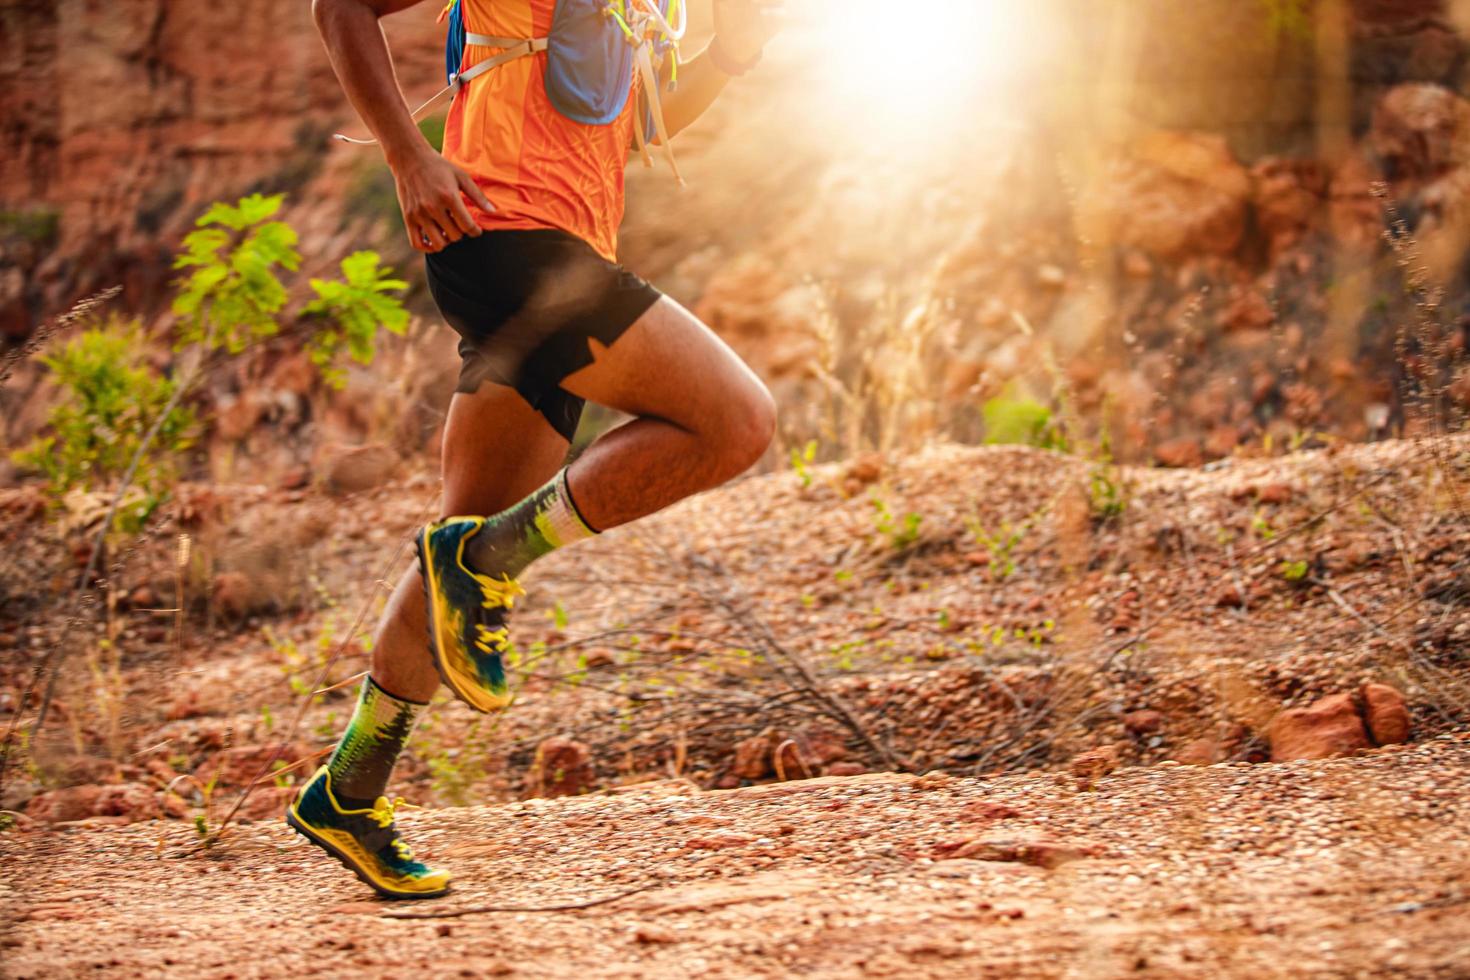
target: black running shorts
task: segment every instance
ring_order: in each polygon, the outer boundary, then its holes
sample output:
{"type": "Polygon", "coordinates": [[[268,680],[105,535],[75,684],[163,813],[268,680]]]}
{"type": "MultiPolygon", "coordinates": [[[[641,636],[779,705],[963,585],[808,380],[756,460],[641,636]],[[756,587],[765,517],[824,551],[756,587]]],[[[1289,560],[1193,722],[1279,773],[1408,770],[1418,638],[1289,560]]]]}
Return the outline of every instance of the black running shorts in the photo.
{"type": "Polygon", "coordinates": [[[644,280],[609,261],[578,237],[556,229],[486,231],[477,237],[466,237],[426,257],[428,286],[441,313],[460,336],[461,371],[456,391],[475,392],[486,380],[514,388],[570,442],[577,427],[585,402],[559,387],[564,378],[592,362],[590,338],[609,346],[662,295],[644,280]]]}

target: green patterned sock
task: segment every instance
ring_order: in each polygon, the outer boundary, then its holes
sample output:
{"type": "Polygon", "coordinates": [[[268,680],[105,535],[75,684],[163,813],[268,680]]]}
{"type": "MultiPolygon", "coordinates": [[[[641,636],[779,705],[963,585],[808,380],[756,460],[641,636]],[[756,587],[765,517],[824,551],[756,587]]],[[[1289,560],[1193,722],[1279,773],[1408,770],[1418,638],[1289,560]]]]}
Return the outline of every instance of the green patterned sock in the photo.
{"type": "Polygon", "coordinates": [[[559,547],[593,536],[597,533],[581,516],[572,499],[567,481],[567,471],[564,467],[552,480],[523,500],[498,514],[487,518],[484,526],[465,542],[465,555],[468,564],[476,571],[496,577],[508,575],[514,578],[535,559],[559,547]]]}
{"type": "Polygon", "coordinates": [[[419,714],[426,705],[401,699],[389,694],[369,676],[363,683],[356,709],[327,766],[331,779],[333,795],[345,809],[360,809],[370,807],[386,788],[390,774],[419,714]]]}

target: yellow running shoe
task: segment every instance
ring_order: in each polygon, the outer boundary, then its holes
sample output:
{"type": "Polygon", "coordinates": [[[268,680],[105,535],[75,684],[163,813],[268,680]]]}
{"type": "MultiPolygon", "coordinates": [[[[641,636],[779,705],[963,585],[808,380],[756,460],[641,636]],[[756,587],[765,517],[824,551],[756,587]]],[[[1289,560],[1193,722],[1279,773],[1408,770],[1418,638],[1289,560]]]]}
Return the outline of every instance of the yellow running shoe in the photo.
{"type": "Polygon", "coordinates": [[[396,809],[407,805],[400,797],[390,802],[386,797],[379,797],[373,807],[367,809],[343,810],[331,791],[331,778],[327,767],[323,765],[303,788],[287,811],[286,822],[297,832],[329,853],[385,898],[396,899],[432,898],[444,895],[449,889],[450,876],[446,871],[432,869],[415,859],[395,828],[394,815],[396,809]]]}
{"type": "Polygon", "coordinates": [[[484,527],[483,517],[452,517],[425,527],[415,540],[425,592],[430,649],[440,678],[461,700],[480,713],[501,709],[510,703],[502,655],[509,641],[504,618],[518,596],[526,593],[515,580],[507,575],[498,580],[472,571],[463,563],[465,542],[484,527]]]}

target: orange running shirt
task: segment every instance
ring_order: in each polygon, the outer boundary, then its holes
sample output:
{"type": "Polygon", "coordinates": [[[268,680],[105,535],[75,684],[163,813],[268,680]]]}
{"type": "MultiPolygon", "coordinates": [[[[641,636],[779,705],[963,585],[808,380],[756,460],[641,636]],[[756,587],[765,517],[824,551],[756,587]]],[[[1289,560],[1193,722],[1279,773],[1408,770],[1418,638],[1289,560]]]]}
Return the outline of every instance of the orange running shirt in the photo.
{"type": "MultiPolygon", "coordinates": [[[[471,175],[497,210],[490,213],[465,200],[477,224],[487,230],[545,228],[560,229],[582,238],[609,261],[615,261],[617,232],[624,210],[624,177],[637,92],[631,95],[620,116],[610,124],[599,126],[578,123],[558,113],[544,91],[545,51],[498,66],[467,83],[455,96],[446,121],[443,155],[471,175]]],[[[460,0],[466,31],[508,38],[545,37],[551,29],[556,0],[460,0]]],[[[462,70],[499,53],[501,49],[467,45],[462,70]]]]}

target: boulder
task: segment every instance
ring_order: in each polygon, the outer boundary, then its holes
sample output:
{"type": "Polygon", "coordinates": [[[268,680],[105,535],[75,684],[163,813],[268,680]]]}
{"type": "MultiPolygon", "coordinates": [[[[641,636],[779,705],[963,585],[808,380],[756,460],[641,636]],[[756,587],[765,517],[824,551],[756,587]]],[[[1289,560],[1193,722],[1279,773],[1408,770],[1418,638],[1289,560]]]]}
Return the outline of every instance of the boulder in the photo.
{"type": "Polygon", "coordinates": [[[1070,771],[1075,778],[1079,789],[1086,789],[1091,787],[1101,778],[1117,769],[1120,760],[1117,748],[1110,745],[1087,750],[1079,754],[1072,759],[1069,766],[1070,771]]]}
{"type": "Polygon", "coordinates": [[[735,747],[735,757],[731,772],[734,776],[744,779],[761,779],[772,772],[772,741],[768,733],[741,740],[735,747]]]}
{"type": "Polygon", "coordinates": [[[1155,733],[1162,728],[1165,718],[1162,712],[1150,709],[1142,709],[1126,713],[1122,718],[1125,729],[1133,735],[1145,735],[1155,733]]]}
{"type": "Polygon", "coordinates": [[[154,818],[160,814],[158,794],[144,783],[122,783],[106,785],[85,785],[69,787],[41,794],[31,799],[26,810],[27,816],[40,821],[53,823],[99,817],[120,817],[129,822],[154,818]]]}
{"type": "Polygon", "coordinates": [[[1363,715],[1369,736],[1376,745],[1398,744],[1408,741],[1411,725],[1411,718],[1403,695],[1395,688],[1386,684],[1369,682],[1363,685],[1360,691],[1363,707],[1363,715]]]}
{"type": "Polygon", "coordinates": [[[1326,209],[1328,180],[1324,167],[1317,161],[1268,157],[1260,160],[1250,169],[1253,185],[1252,198],[1257,223],[1269,240],[1272,255],[1277,255],[1300,240],[1304,234],[1320,221],[1326,209]]]}
{"type": "Polygon", "coordinates": [[[1199,439],[1185,436],[1164,441],[1155,447],[1154,456],[1160,464],[1167,467],[1184,468],[1198,467],[1205,461],[1199,439]]]}
{"type": "Polygon", "coordinates": [[[1362,718],[1358,711],[1352,694],[1342,693],[1323,698],[1306,707],[1281,711],[1272,722],[1268,733],[1272,761],[1324,759],[1348,754],[1371,746],[1362,718]]]}
{"type": "Polygon", "coordinates": [[[581,742],[561,736],[554,736],[545,740],[538,746],[529,779],[527,797],[555,797],[579,795],[591,789],[596,778],[589,747],[581,742]]]}
{"type": "Polygon", "coordinates": [[[1231,255],[1240,244],[1244,235],[1252,190],[1251,177],[1230,151],[1223,136],[1211,133],[1156,131],[1138,140],[1108,167],[1080,202],[1079,215],[1088,239],[1113,243],[1169,262],[1197,255],[1231,255]]]}
{"type": "Polygon", "coordinates": [[[1187,743],[1171,755],[1172,760],[1184,765],[1209,765],[1225,760],[1230,753],[1218,739],[1205,737],[1193,740],[1187,743]]]}
{"type": "Polygon", "coordinates": [[[385,484],[396,474],[400,461],[397,453],[388,446],[374,443],[355,447],[333,446],[323,450],[321,464],[318,468],[328,491],[338,496],[370,490],[385,484]]]}

